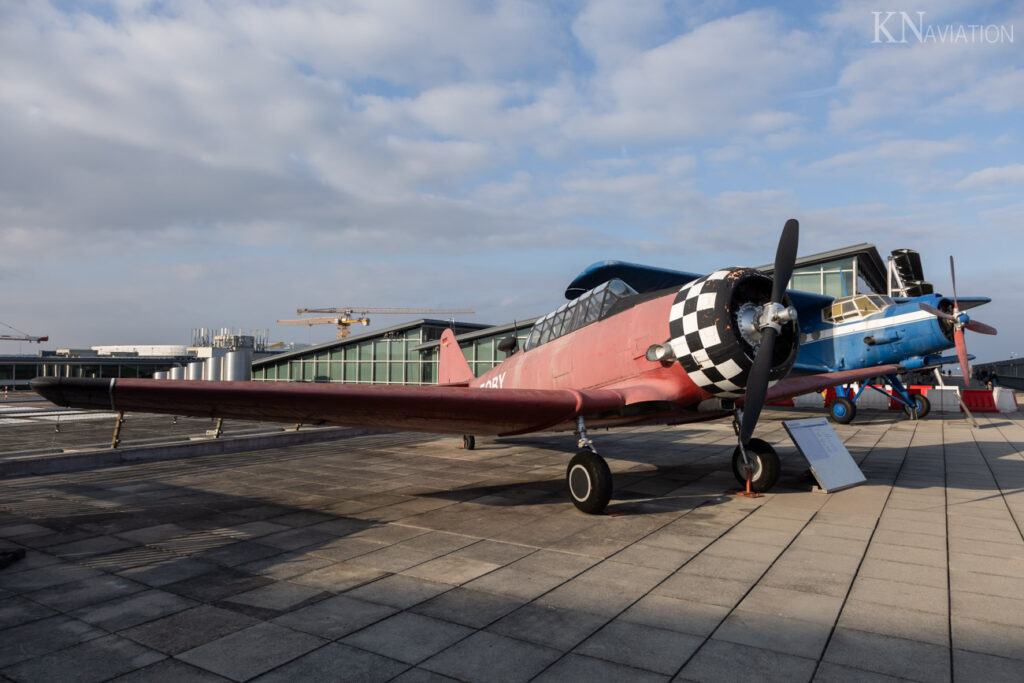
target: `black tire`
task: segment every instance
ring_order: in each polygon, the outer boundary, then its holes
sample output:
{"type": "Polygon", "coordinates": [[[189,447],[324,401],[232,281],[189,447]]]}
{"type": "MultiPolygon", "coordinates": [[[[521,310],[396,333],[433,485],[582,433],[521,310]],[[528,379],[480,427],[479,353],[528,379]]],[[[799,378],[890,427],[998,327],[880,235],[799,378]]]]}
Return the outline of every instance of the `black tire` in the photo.
{"type": "Polygon", "coordinates": [[[612,492],[612,475],[605,460],[589,449],[580,450],[571,460],[566,470],[566,479],[572,501],[579,510],[589,514],[598,514],[602,512],[610,500],[612,492]]]}
{"type": "MultiPolygon", "coordinates": [[[[917,419],[923,419],[930,411],[930,402],[924,395],[915,394],[910,397],[917,405],[917,419]]],[[[909,419],[914,419],[913,412],[910,406],[904,404],[904,411],[909,419]]]]}
{"type": "Polygon", "coordinates": [[[847,424],[853,421],[857,411],[856,404],[844,397],[837,397],[829,407],[829,416],[832,421],[842,424],[847,424]]]}
{"type": "Polygon", "coordinates": [[[475,450],[475,435],[463,435],[463,439],[462,448],[468,450],[475,450]]]}
{"type": "MultiPolygon", "coordinates": [[[[751,491],[761,493],[770,490],[778,481],[781,469],[779,457],[773,447],[764,441],[756,438],[751,438],[746,448],[747,457],[752,460],[751,485],[751,491]]],[[[739,483],[745,487],[747,479],[746,468],[739,445],[734,450],[732,461],[733,473],[739,483]]]]}

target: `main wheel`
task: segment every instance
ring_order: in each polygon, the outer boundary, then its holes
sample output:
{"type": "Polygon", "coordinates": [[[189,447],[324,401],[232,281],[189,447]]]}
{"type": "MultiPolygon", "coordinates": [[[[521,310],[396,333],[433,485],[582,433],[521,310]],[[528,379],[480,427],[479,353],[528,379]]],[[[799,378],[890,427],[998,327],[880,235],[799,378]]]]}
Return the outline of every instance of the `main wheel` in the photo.
{"type": "MultiPolygon", "coordinates": [[[[917,411],[917,419],[923,419],[930,411],[930,402],[924,395],[915,394],[910,396],[916,405],[917,411]]],[[[904,411],[909,419],[914,419],[913,412],[910,406],[904,404],[904,411]]]]}
{"type": "Polygon", "coordinates": [[[829,416],[835,422],[843,424],[849,423],[856,417],[856,405],[848,399],[844,397],[837,397],[832,403],[829,408],[829,416]]]}
{"type": "MultiPolygon", "coordinates": [[[[751,491],[760,493],[771,489],[777,482],[780,475],[780,463],[777,453],[771,445],[760,439],[751,438],[746,448],[747,457],[751,460],[751,491]]],[[[732,462],[733,473],[739,483],[746,487],[747,476],[746,468],[740,448],[738,445],[734,451],[732,462]]]]}
{"type": "Polygon", "coordinates": [[[475,435],[463,435],[463,439],[462,448],[467,450],[471,450],[475,449],[475,435]]]}
{"type": "Polygon", "coordinates": [[[566,478],[571,498],[575,506],[582,511],[589,514],[597,514],[603,511],[610,499],[612,492],[612,475],[605,460],[589,449],[585,449],[578,452],[571,460],[567,468],[566,478]]]}

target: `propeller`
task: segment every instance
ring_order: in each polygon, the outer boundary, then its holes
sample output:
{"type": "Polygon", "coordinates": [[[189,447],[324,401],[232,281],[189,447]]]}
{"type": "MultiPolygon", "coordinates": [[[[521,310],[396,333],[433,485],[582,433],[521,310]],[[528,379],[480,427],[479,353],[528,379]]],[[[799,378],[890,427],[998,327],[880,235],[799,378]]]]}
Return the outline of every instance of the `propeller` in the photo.
{"type": "Polygon", "coordinates": [[[951,254],[950,259],[951,280],[953,295],[953,310],[952,314],[944,312],[926,303],[918,303],[921,309],[941,319],[949,321],[953,324],[954,342],[965,386],[970,387],[970,378],[964,331],[966,329],[983,334],[996,335],[998,331],[994,328],[978,321],[971,320],[967,313],[961,313],[959,309],[955,278],[955,270],[953,257],[951,254]]]}
{"type": "Polygon", "coordinates": [[[765,304],[757,322],[762,335],[748,378],[738,439],[744,447],[749,443],[764,405],[767,393],[776,337],[784,323],[795,320],[795,311],[783,305],[785,290],[794,270],[798,243],[799,224],[794,218],[786,222],[778,245],[774,265],[771,301],[765,304]]]}

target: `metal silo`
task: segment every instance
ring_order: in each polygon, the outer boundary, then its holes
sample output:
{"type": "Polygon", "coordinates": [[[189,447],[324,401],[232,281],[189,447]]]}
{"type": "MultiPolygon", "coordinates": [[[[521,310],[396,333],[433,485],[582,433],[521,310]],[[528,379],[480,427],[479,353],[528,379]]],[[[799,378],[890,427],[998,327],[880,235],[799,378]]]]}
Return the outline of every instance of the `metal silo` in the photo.
{"type": "Polygon", "coordinates": [[[185,375],[185,369],[181,366],[175,366],[170,369],[168,378],[172,380],[179,380],[184,379],[185,375]]]}
{"type": "Polygon", "coordinates": [[[162,379],[160,380],[168,379],[168,375],[169,375],[168,371],[156,371],[153,375],[153,379],[162,379]]]}
{"type": "Polygon", "coordinates": [[[251,380],[252,349],[246,348],[242,348],[228,353],[224,356],[224,362],[223,379],[230,381],[246,381],[251,380]]]}
{"type": "Polygon", "coordinates": [[[219,381],[221,378],[221,357],[217,356],[213,356],[206,359],[204,363],[204,374],[203,379],[210,381],[219,381]]]}
{"type": "Polygon", "coordinates": [[[186,379],[191,380],[203,380],[204,362],[200,360],[191,362],[187,365],[186,372],[186,379]]]}

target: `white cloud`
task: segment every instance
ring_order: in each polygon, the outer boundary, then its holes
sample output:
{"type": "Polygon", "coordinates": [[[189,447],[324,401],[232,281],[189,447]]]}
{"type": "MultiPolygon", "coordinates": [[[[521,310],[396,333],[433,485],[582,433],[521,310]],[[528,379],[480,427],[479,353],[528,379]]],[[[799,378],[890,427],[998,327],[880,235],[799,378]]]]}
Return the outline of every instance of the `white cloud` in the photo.
{"type": "Polygon", "coordinates": [[[968,147],[965,140],[914,140],[893,140],[857,150],[841,153],[828,158],[811,163],[808,168],[817,170],[834,169],[880,163],[899,165],[913,165],[929,161],[940,156],[961,153],[968,147]]]}
{"type": "Polygon", "coordinates": [[[764,11],[754,11],[710,22],[657,47],[641,53],[607,73],[607,85],[600,79],[594,107],[571,122],[569,133],[582,138],[611,142],[646,141],[677,138],[700,139],[730,131],[765,134],[800,122],[800,115],[777,108],[779,102],[799,78],[812,74],[828,61],[828,53],[807,34],[787,29],[775,13],[764,11]]]}
{"type": "Polygon", "coordinates": [[[955,189],[966,190],[986,190],[1009,184],[1024,184],[1024,163],[1006,166],[988,168],[973,172],[954,185],[955,189]]]}

